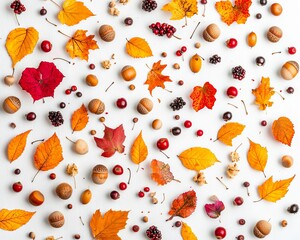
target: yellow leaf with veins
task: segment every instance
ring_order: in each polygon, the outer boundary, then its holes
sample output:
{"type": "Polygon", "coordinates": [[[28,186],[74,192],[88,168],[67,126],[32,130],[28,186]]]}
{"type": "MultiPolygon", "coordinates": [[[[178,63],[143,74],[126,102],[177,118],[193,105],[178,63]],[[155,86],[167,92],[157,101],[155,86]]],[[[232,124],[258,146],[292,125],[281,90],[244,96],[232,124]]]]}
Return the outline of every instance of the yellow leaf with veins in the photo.
{"type": "Polygon", "coordinates": [[[191,18],[194,15],[198,13],[197,2],[197,0],[173,0],[167,4],[164,5],[162,9],[162,10],[171,12],[172,13],[171,20],[179,20],[185,17],[191,18]]]}
{"type": "Polygon", "coordinates": [[[273,102],[270,101],[270,99],[275,93],[275,92],[271,86],[270,88],[270,80],[271,79],[262,77],[261,83],[260,84],[257,88],[252,90],[252,94],[256,97],[255,102],[259,107],[260,110],[264,110],[268,107],[271,107],[273,103],[273,102]]]}

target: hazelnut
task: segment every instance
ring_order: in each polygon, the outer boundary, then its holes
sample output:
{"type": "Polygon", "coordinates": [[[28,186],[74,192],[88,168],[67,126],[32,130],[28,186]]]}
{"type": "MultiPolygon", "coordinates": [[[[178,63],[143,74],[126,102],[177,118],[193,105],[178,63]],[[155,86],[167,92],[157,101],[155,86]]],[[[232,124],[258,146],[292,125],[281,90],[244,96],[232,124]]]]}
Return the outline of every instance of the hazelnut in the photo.
{"type": "Polygon", "coordinates": [[[277,3],[273,3],[270,8],[271,13],[275,16],[277,16],[281,15],[281,14],[283,10],[281,4],[277,3]]]}
{"type": "Polygon", "coordinates": [[[115,36],[115,32],[112,26],[108,25],[102,25],[99,29],[99,34],[101,39],[106,42],[110,42],[114,40],[115,36]]]}
{"type": "Polygon", "coordinates": [[[267,37],[269,41],[274,43],[279,41],[281,38],[283,34],[281,29],[278,27],[276,26],[274,26],[270,28],[269,29],[267,33],[267,37]]]}
{"type": "Polygon", "coordinates": [[[48,219],[50,225],[55,228],[59,228],[63,226],[65,222],[64,216],[61,212],[57,211],[52,212],[49,216],[48,219]]]}
{"type": "Polygon", "coordinates": [[[142,98],[139,102],[137,106],[137,110],[139,113],[144,115],[149,113],[153,108],[153,103],[150,99],[146,98],[142,98]]]}
{"type": "Polygon", "coordinates": [[[160,129],[162,126],[162,121],[160,119],[156,119],[154,120],[153,120],[152,124],[152,128],[156,130],[160,129]]]}
{"type": "Polygon", "coordinates": [[[90,189],[86,189],[86,190],[82,192],[80,199],[81,203],[84,204],[88,204],[90,201],[92,197],[92,193],[90,189]]]}
{"type": "Polygon", "coordinates": [[[177,70],[180,69],[180,65],[178,63],[174,63],[176,64],[173,64],[173,68],[177,70]]]}
{"type": "Polygon", "coordinates": [[[143,222],[148,222],[148,220],[149,220],[147,216],[145,216],[142,218],[143,222]]]}
{"type": "Polygon", "coordinates": [[[14,76],[10,75],[8,75],[4,77],[4,83],[9,86],[13,85],[15,83],[15,79],[14,76]]]}
{"type": "Polygon", "coordinates": [[[288,155],[283,155],[285,156],[282,156],[281,162],[283,167],[288,168],[290,168],[293,164],[293,159],[292,157],[288,155]]]}
{"type": "Polygon", "coordinates": [[[10,96],[6,98],[3,103],[3,107],[4,111],[11,114],[16,112],[20,109],[21,105],[21,101],[17,97],[13,96],[10,96]]]}
{"type": "Polygon", "coordinates": [[[200,42],[196,42],[194,46],[196,47],[194,48],[200,48],[201,47],[201,43],[200,42]]]}
{"type": "Polygon", "coordinates": [[[136,71],[134,67],[129,65],[127,65],[123,67],[121,71],[121,75],[124,80],[127,81],[132,81],[136,76],[136,71]]]}
{"type": "Polygon", "coordinates": [[[89,74],[86,76],[86,80],[85,78],[87,85],[88,85],[93,87],[98,85],[98,79],[95,75],[91,74],[89,74]]]}
{"type": "Polygon", "coordinates": [[[206,41],[211,42],[215,41],[220,35],[221,32],[219,27],[215,24],[214,23],[209,25],[208,25],[204,31],[203,32],[203,37],[206,41]]]}
{"type": "Polygon", "coordinates": [[[59,184],[56,188],[56,192],[57,196],[64,200],[69,199],[71,196],[73,191],[72,186],[67,183],[63,183],[59,184]]]}
{"type": "Polygon", "coordinates": [[[98,115],[103,113],[105,110],[105,104],[99,99],[93,99],[89,102],[88,107],[89,111],[93,113],[98,115]]]}
{"type": "Polygon", "coordinates": [[[32,192],[31,192],[28,198],[29,202],[34,206],[39,206],[43,204],[44,200],[44,196],[40,191],[36,190],[32,192]]]}
{"type": "Polygon", "coordinates": [[[271,231],[272,226],[269,222],[264,220],[261,220],[257,222],[253,230],[254,235],[258,238],[263,238],[268,235],[271,231]]]}
{"type": "Polygon", "coordinates": [[[108,170],[106,166],[100,164],[98,165],[97,165],[93,168],[92,173],[92,181],[96,184],[102,184],[107,180],[108,176],[108,170]]]}
{"type": "Polygon", "coordinates": [[[299,69],[299,64],[295,61],[288,61],[283,65],[281,69],[280,74],[284,80],[290,80],[294,78],[298,73],[299,69]]]}

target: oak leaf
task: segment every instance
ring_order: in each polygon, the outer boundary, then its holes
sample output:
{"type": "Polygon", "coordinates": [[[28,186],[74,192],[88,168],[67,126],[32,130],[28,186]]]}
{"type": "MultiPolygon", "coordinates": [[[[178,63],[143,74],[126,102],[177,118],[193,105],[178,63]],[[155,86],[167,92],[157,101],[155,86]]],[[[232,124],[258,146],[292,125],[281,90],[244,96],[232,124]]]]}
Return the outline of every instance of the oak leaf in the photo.
{"type": "Polygon", "coordinates": [[[152,51],[146,40],[142,38],[136,37],[134,37],[129,40],[127,40],[126,46],[126,50],[127,54],[134,58],[144,58],[148,57],[153,56],[152,51]]]}
{"type": "Polygon", "coordinates": [[[222,126],[219,130],[217,135],[217,139],[215,140],[218,140],[225,144],[225,145],[232,146],[232,141],[234,138],[242,133],[245,127],[246,126],[236,122],[230,122],[232,123],[227,123],[222,126]]]}
{"type": "Polygon", "coordinates": [[[294,125],[289,118],[285,117],[281,117],[279,118],[273,122],[272,127],[272,133],[274,138],[278,141],[289,146],[291,146],[292,140],[295,132],[294,127],[294,125]]]}
{"type": "Polygon", "coordinates": [[[184,151],[178,156],[182,163],[187,169],[199,171],[203,170],[213,165],[214,165],[215,162],[219,162],[219,161],[211,150],[210,150],[206,148],[198,147],[193,147],[184,151]]]}
{"type": "Polygon", "coordinates": [[[73,112],[71,119],[71,127],[73,131],[80,131],[85,128],[87,124],[89,119],[88,112],[83,103],[80,108],[73,112]]]}
{"type": "Polygon", "coordinates": [[[11,58],[12,62],[12,68],[27,55],[32,53],[36,45],[39,38],[39,34],[37,30],[32,27],[30,27],[26,29],[24,28],[17,28],[11,31],[8,35],[6,41],[6,46],[5,44],[8,53],[11,58]]]}
{"type": "Polygon", "coordinates": [[[161,60],[159,60],[159,61],[153,64],[152,68],[148,73],[146,82],[143,84],[149,84],[148,90],[149,90],[151,97],[152,95],[152,90],[157,87],[161,87],[161,88],[165,89],[165,87],[164,83],[167,82],[172,82],[172,81],[169,76],[166,76],[162,74],[162,71],[165,69],[167,65],[161,65],[161,60]]]}
{"type": "Polygon", "coordinates": [[[271,86],[270,88],[270,80],[271,79],[262,77],[261,83],[260,84],[257,88],[252,90],[252,94],[256,97],[255,104],[257,104],[258,105],[260,110],[264,110],[268,107],[271,107],[273,104],[274,103],[270,101],[270,99],[275,93],[275,92],[271,86]]]}
{"type": "Polygon", "coordinates": [[[171,12],[172,13],[171,20],[179,20],[186,17],[190,18],[196,14],[198,14],[197,1],[198,0],[171,0],[169,3],[164,5],[162,9],[162,10],[171,12]]]}
{"type": "Polygon", "coordinates": [[[65,0],[61,9],[57,16],[60,22],[69,26],[72,26],[79,23],[82,20],[86,19],[91,16],[95,16],[94,15],[86,6],[85,7],[83,2],[78,1],[74,0],[65,0]]]}
{"type": "Polygon", "coordinates": [[[181,235],[183,240],[198,240],[198,239],[194,233],[193,232],[190,226],[189,226],[185,223],[183,221],[181,229],[181,235]]]}
{"type": "Polygon", "coordinates": [[[180,194],[177,198],[173,200],[170,211],[167,213],[172,216],[166,221],[171,220],[172,220],[174,216],[178,216],[184,218],[186,218],[190,216],[195,210],[197,203],[197,198],[196,193],[194,190],[190,190],[190,191],[180,194]]]}
{"type": "Polygon", "coordinates": [[[125,147],[122,142],[124,142],[126,137],[124,133],[123,125],[122,124],[115,129],[110,128],[105,125],[104,134],[103,138],[100,138],[94,137],[94,139],[98,147],[104,150],[101,156],[106,157],[110,157],[114,155],[116,151],[120,153],[124,152],[125,147]]]}
{"type": "Polygon", "coordinates": [[[90,221],[90,228],[92,233],[93,239],[98,240],[121,240],[121,238],[117,235],[120,230],[124,229],[126,225],[126,221],[128,220],[128,211],[116,211],[110,210],[106,212],[103,217],[99,210],[96,210],[92,217],[90,221]]]}
{"type": "Polygon", "coordinates": [[[94,50],[99,48],[96,41],[94,40],[93,39],[95,35],[91,35],[87,36],[86,35],[87,30],[77,30],[67,43],[66,46],[66,50],[69,54],[69,55],[72,59],[76,57],[81,58],[79,59],[88,61],[89,57],[89,50],[94,50]]]}
{"type": "Polygon", "coordinates": [[[134,141],[134,142],[131,148],[130,155],[131,159],[135,164],[139,164],[145,160],[147,160],[146,159],[148,155],[148,150],[147,146],[144,141],[142,135],[142,130],[137,137],[134,141]]]}
{"type": "Polygon", "coordinates": [[[9,143],[7,149],[7,153],[8,159],[11,163],[12,162],[18,159],[22,154],[26,146],[27,137],[31,131],[32,130],[28,130],[28,131],[22,133],[14,137],[9,143]]]}
{"type": "Polygon", "coordinates": [[[264,170],[266,166],[268,158],[268,152],[266,147],[263,147],[259,144],[252,142],[249,138],[250,146],[247,155],[247,159],[250,166],[255,170],[263,172],[264,176],[266,177],[264,170]]]}
{"type": "Polygon", "coordinates": [[[214,86],[209,83],[210,82],[206,82],[203,86],[204,87],[199,86],[195,86],[193,89],[193,91],[190,95],[190,97],[193,101],[192,105],[193,109],[197,112],[205,107],[212,109],[216,100],[215,95],[217,91],[214,87],[214,86]]]}
{"type": "Polygon", "coordinates": [[[220,1],[215,3],[215,7],[218,12],[221,16],[222,21],[226,23],[227,25],[231,25],[233,22],[237,22],[238,24],[242,24],[246,23],[247,19],[250,15],[249,13],[249,9],[253,1],[249,0],[235,0],[235,4],[233,7],[230,0],[226,0],[228,1],[220,1]]]}
{"type": "Polygon", "coordinates": [[[151,162],[150,169],[151,167],[151,177],[153,181],[157,182],[158,185],[164,185],[174,180],[179,182],[181,181],[176,180],[170,170],[170,168],[169,164],[164,163],[164,162],[153,159],[151,162]]]}
{"type": "Polygon", "coordinates": [[[293,177],[286,179],[273,182],[273,178],[272,176],[263,183],[262,185],[258,186],[258,192],[261,199],[259,201],[263,199],[267,201],[274,202],[278,201],[279,200],[285,196],[288,191],[288,188],[293,179],[294,179],[295,175],[293,177]]]}
{"type": "Polygon", "coordinates": [[[21,80],[20,78],[19,84],[22,88],[22,89],[26,91],[30,94],[34,101],[47,97],[54,97],[54,92],[56,88],[61,82],[64,76],[56,67],[54,63],[41,61],[37,69],[33,68],[26,68],[22,73],[21,80]]]}
{"type": "Polygon", "coordinates": [[[24,210],[18,209],[11,210],[5,209],[1,209],[0,212],[0,229],[8,231],[13,231],[21,227],[27,223],[32,217],[35,213],[36,212],[28,212],[24,210]]]}

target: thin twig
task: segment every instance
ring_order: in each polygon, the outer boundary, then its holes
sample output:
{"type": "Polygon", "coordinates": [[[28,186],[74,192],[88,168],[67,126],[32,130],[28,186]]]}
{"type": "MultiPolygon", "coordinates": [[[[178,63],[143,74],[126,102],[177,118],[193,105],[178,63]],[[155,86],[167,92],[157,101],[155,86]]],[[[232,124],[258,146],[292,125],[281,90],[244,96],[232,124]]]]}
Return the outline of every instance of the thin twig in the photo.
{"type": "Polygon", "coordinates": [[[196,30],[200,24],[202,22],[198,22],[198,23],[194,29],[190,37],[191,40],[196,30]]]}
{"type": "Polygon", "coordinates": [[[227,191],[229,189],[217,176],[216,178],[226,189],[227,191]]]}
{"type": "Polygon", "coordinates": [[[285,99],[279,92],[275,91],[282,99],[282,100],[286,100],[285,99]]]}
{"type": "Polygon", "coordinates": [[[161,204],[165,201],[165,193],[163,193],[163,201],[162,199],[161,204]]]}
{"type": "Polygon", "coordinates": [[[245,111],[246,115],[248,115],[248,112],[244,101],[242,99],[241,101],[243,104],[245,111]]]}
{"type": "Polygon", "coordinates": [[[61,60],[66,62],[70,64],[71,64],[71,62],[63,58],[57,57],[52,59],[55,60],[61,60]]]}
{"type": "Polygon", "coordinates": [[[241,142],[234,151],[235,153],[238,149],[242,144],[241,142]]]}
{"type": "Polygon", "coordinates": [[[43,142],[45,140],[43,139],[39,139],[41,140],[36,140],[31,142],[31,144],[33,144],[37,142],[41,142],[39,141],[43,142]]]}
{"type": "Polygon", "coordinates": [[[175,35],[172,35],[172,37],[177,38],[175,39],[181,40],[181,38],[175,35]]]}
{"type": "Polygon", "coordinates": [[[20,24],[17,17],[17,14],[15,12],[15,16],[18,26],[20,26],[20,24]]]}
{"type": "Polygon", "coordinates": [[[129,168],[126,169],[129,171],[129,178],[127,184],[129,185],[130,184],[131,176],[131,169],[129,168]]]}
{"type": "Polygon", "coordinates": [[[232,106],[238,109],[239,108],[235,105],[230,103],[227,103],[227,104],[232,106]]]}
{"type": "Polygon", "coordinates": [[[79,216],[79,218],[83,226],[85,225],[83,221],[81,216],[79,216]]]}
{"type": "Polygon", "coordinates": [[[276,54],[280,54],[282,52],[280,51],[276,51],[278,52],[273,52],[272,55],[276,54]]]}
{"type": "Polygon", "coordinates": [[[61,6],[53,0],[49,0],[57,6],[57,7],[61,8],[61,6]]]}
{"type": "Polygon", "coordinates": [[[53,23],[46,18],[45,19],[46,21],[56,27],[57,27],[57,25],[53,23]]]}
{"type": "Polygon", "coordinates": [[[65,36],[69,38],[73,38],[71,37],[59,30],[58,31],[58,32],[65,36]]]}
{"type": "Polygon", "coordinates": [[[165,153],[161,150],[159,151],[162,153],[169,159],[170,157],[165,153]]]}
{"type": "Polygon", "coordinates": [[[114,83],[113,81],[106,89],[105,91],[106,93],[109,89],[114,83]]]}

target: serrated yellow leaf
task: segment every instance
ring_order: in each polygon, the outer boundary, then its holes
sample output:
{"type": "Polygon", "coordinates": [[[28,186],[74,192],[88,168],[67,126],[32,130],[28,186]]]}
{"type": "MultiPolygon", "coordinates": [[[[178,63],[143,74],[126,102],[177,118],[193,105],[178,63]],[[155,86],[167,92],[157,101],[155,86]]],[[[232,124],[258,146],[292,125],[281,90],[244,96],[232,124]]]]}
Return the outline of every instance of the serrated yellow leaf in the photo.
{"type": "Polygon", "coordinates": [[[255,89],[252,90],[252,94],[256,97],[255,102],[259,107],[260,110],[264,110],[268,107],[271,107],[273,104],[274,103],[270,101],[270,99],[275,93],[275,92],[271,86],[270,88],[270,78],[266,78],[262,77],[260,85],[255,89]]]}
{"type": "Polygon", "coordinates": [[[28,135],[31,131],[32,130],[28,130],[28,131],[22,133],[14,137],[9,143],[7,149],[7,153],[8,159],[11,163],[12,162],[19,158],[23,152],[25,148],[28,135]]]}
{"type": "Polygon", "coordinates": [[[272,176],[263,183],[262,185],[258,186],[258,191],[260,198],[266,200],[266,201],[275,202],[278,200],[279,200],[285,196],[288,191],[288,188],[293,179],[294,179],[295,175],[293,177],[286,179],[273,182],[273,178],[272,176]]]}
{"type": "Polygon", "coordinates": [[[222,126],[219,130],[217,136],[217,140],[218,140],[225,144],[229,146],[232,146],[232,142],[233,138],[234,138],[242,133],[245,127],[246,126],[236,122],[230,122],[232,123],[227,123],[222,126]]]}
{"type": "Polygon", "coordinates": [[[83,103],[80,108],[73,112],[71,119],[71,127],[73,131],[80,131],[85,128],[87,124],[89,119],[88,112],[83,103]]]}
{"type": "Polygon", "coordinates": [[[185,223],[183,221],[181,231],[181,235],[183,240],[198,240],[198,238],[196,236],[193,232],[190,226],[189,226],[185,223]]]}
{"type": "Polygon", "coordinates": [[[145,160],[147,160],[146,159],[148,155],[148,150],[147,146],[144,141],[142,135],[142,130],[137,137],[134,141],[134,142],[131,148],[130,155],[131,159],[135,164],[139,164],[145,160]]]}
{"type": "Polygon", "coordinates": [[[185,17],[191,18],[194,15],[198,13],[197,2],[197,0],[173,0],[167,4],[164,5],[162,9],[162,10],[171,12],[172,13],[171,20],[179,20],[185,17]]]}
{"type": "Polygon", "coordinates": [[[28,27],[30,28],[17,28],[11,31],[8,35],[6,41],[6,46],[5,44],[8,53],[11,58],[12,62],[12,68],[14,68],[17,63],[21,60],[27,55],[33,52],[39,38],[39,34],[37,30],[32,27],[28,27]]]}
{"type": "Polygon", "coordinates": [[[36,212],[28,212],[24,210],[18,209],[11,210],[5,209],[1,209],[0,212],[0,229],[6,230],[9,231],[13,231],[21,227],[27,223],[32,217],[35,213],[36,212]]]}
{"type": "Polygon", "coordinates": [[[292,140],[295,132],[294,127],[294,125],[289,118],[285,117],[281,117],[279,118],[273,122],[272,127],[272,133],[275,139],[280,142],[289,146],[291,146],[292,140]]]}
{"type": "Polygon", "coordinates": [[[134,37],[129,40],[127,40],[126,47],[126,51],[131,57],[138,58],[143,58],[153,56],[152,51],[146,40],[138,37],[134,37]]]}
{"type": "Polygon", "coordinates": [[[252,142],[249,138],[250,146],[247,154],[247,158],[249,165],[254,169],[263,172],[264,176],[265,175],[264,170],[267,163],[268,157],[268,152],[266,147],[263,147],[259,144],[252,142]]]}
{"type": "Polygon", "coordinates": [[[184,166],[189,169],[198,171],[203,170],[211,166],[216,162],[220,162],[219,161],[214,154],[209,149],[200,147],[193,147],[184,151],[178,156],[184,166]]]}

